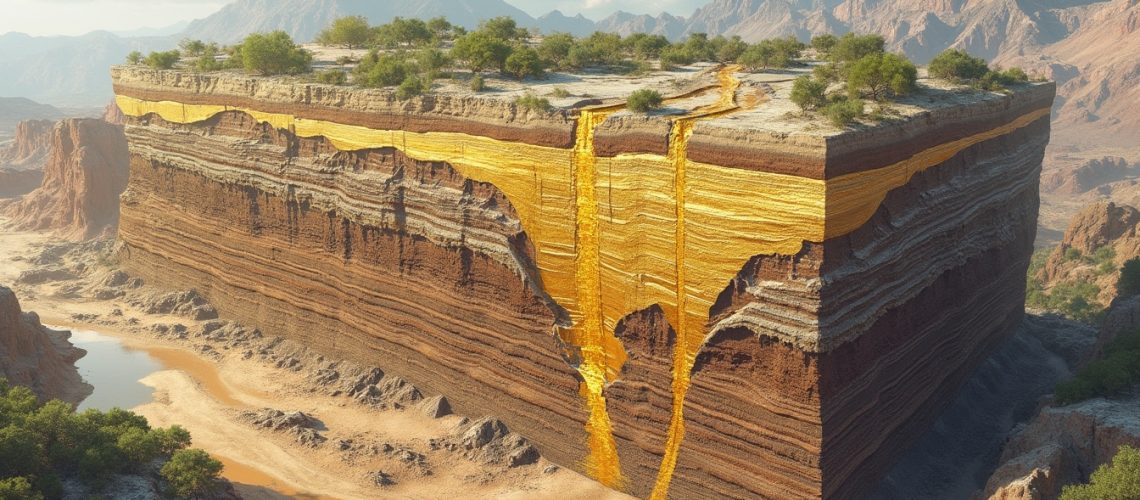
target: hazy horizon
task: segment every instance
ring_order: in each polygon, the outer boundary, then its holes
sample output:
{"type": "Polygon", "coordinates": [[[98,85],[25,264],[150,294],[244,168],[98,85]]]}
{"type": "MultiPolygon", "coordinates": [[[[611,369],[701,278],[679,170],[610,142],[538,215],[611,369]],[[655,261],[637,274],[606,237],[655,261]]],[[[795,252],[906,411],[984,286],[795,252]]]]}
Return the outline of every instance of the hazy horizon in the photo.
{"type": "MultiPolygon", "coordinates": [[[[79,36],[95,31],[126,32],[165,27],[209,16],[233,0],[12,0],[5,16],[0,19],[0,35],[22,33],[34,36],[79,36]]],[[[570,17],[580,13],[593,20],[599,20],[619,10],[640,14],[655,14],[669,12],[676,15],[687,15],[709,0],[661,0],[650,3],[627,0],[505,0],[536,18],[555,9],[570,17]]]]}

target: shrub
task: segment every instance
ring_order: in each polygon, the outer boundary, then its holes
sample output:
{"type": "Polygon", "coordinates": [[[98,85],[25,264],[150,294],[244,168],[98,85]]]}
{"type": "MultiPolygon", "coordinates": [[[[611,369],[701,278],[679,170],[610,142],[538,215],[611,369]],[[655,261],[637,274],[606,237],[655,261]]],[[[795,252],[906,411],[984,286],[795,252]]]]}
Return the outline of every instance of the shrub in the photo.
{"type": "Polygon", "coordinates": [[[863,116],[864,110],[864,102],[859,99],[846,99],[831,103],[824,109],[824,113],[834,125],[841,128],[845,127],[851,123],[857,118],[863,116]]]}
{"type": "Polygon", "coordinates": [[[662,35],[647,35],[642,33],[638,33],[627,37],[628,42],[623,40],[623,45],[629,47],[633,57],[643,60],[660,58],[663,50],[671,46],[667,38],[662,35]]]}
{"type": "Polygon", "coordinates": [[[1022,69],[1015,67],[1005,71],[997,71],[995,70],[989,71],[976,82],[975,81],[974,86],[981,89],[994,91],[999,90],[1003,90],[1005,86],[1028,81],[1028,77],[1022,69]]]}
{"type": "Polygon", "coordinates": [[[807,76],[801,76],[794,81],[791,93],[791,100],[805,113],[809,110],[818,109],[827,105],[827,99],[825,94],[827,87],[827,82],[814,79],[807,76]]]}
{"type": "Polygon", "coordinates": [[[853,99],[865,93],[870,95],[873,99],[881,101],[892,95],[906,95],[914,90],[917,80],[917,68],[904,57],[894,54],[885,53],[867,55],[852,65],[848,72],[848,91],[853,99]]]}
{"type": "Polygon", "coordinates": [[[716,61],[723,63],[730,63],[737,62],[743,54],[750,46],[742,40],[740,36],[734,36],[727,40],[722,37],[718,37],[713,41],[716,48],[716,61]]]}
{"type": "Polygon", "coordinates": [[[347,84],[347,73],[344,71],[336,69],[331,69],[316,73],[316,80],[321,83],[333,85],[343,85],[347,84]]]}
{"type": "Polygon", "coordinates": [[[1130,297],[1140,294],[1140,258],[1134,258],[1125,262],[1122,266],[1120,276],[1117,283],[1117,292],[1119,297],[1130,297]]]}
{"type": "Polygon", "coordinates": [[[202,55],[207,49],[207,45],[201,40],[192,40],[187,38],[180,41],[179,46],[183,54],[187,57],[197,57],[202,55]]]}
{"type": "Polygon", "coordinates": [[[129,64],[136,65],[143,63],[144,57],[141,52],[136,50],[129,53],[126,60],[129,64]]]}
{"type": "Polygon", "coordinates": [[[184,449],[174,453],[169,460],[161,469],[161,474],[170,484],[176,494],[183,497],[192,497],[210,493],[215,487],[223,467],[222,463],[211,457],[204,451],[196,449],[184,449]]]}
{"type": "Polygon", "coordinates": [[[577,42],[574,37],[567,33],[554,33],[543,38],[537,48],[538,53],[547,66],[560,69],[568,69],[567,63],[570,52],[577,42]]]}
{"type": "Polygon", "coordinates": [[[427,90],[427,85],[418,76],[410,75],[397,87],[396,96],[399,99],[404,100],[421,95],[427,90]]]}
{"type": "Polygon", "coordinates": [[[442,70],[452,64],[449,55],[440,50],[435,48],[424,48],[416,53],[416,62],[419,69],[426,74],[428,81],[437,79],[441,74],[442,70]]]}
{"type": "Polygon", "coordinates": [[[477,74],[473,76],[470,82],[470,87],[472,91],[477,92],[481,92],[487,89],[482,75],[477,74]]]}
{"type": "Polygon", "coordinates": [[[11,477],[0,479],[0,500],[43,500],[44,495],[34,489],[32,484],[26,477],[11,477]]]}
{"type": "Polygon", "coordinates": [[[150,67],[156,69],[170,69],[174,67],[174,65],[180,61],[181,56],[180,52],[176,50],[161,52],[152,52],[145,58],[145,64],[150,67]]]}
{"type": "Polygon", "coordinates": [[[1140,497],[1140,450],[1127,445],[1121,445],[1111,463],[1100,466],[1091,474],[1089,483],[1084,485],[1066,485],[1061,492],[1060,500],[1132,500],[1140,497]]]}
{"type": "Polygon", "coordinates": [[[671,69],[680,66],[686,66],[695,63],[695,57],[685,47],[678,45],[671,45],[661,51],[660,58],[662,69],[671,69]]]}
{"type": "Polygon", "coordinates": [[[503,70],[507,59],[512,54],[512,48],[507,42],[481,31],[476,31],[463,36],[457,39],[451,53],[456,59],[462,61],[474,72],[478,73],[491,68],[503,70]]]}
{"type": "Polygon", "coordinates": [[[789,36],[785,38],[764,40],[744,51],[739,60],[741,64],[752,70],[764,68],[784,68],[790,66],[795,59],[799,58],[805,46],[793,37],[789,36]]]}
{"type": "Polygon", "coordinates": [[[663,102],[663,97],[658,91],[651,89],[640,89],[632,93],[627,99],[627,107],[632,111],[639,113],[645,113],[653,109],[659,108],[663,102]]]}
{"type": "Polygon", "coordinates": [[[1082,259],[1082,254],[1079,249],[1071,247],[1066,249],[1063,255],[1063,261],[1076,261],[1082,259]]]}
{"type": "Polygon", "coordinates": [[[335,19],[330,26],[318,34],[315,41],[322,45],[336,45],[351,48],[362,47],[368,43],[372,35],[372,30],[366,18],[362,16],[346,16],[335,19]]]}
{"type": "Polygon", "coordinates": [[[1105,358],[1091,362],[1072,379],[1058,384],[1055,391],[1058,404],[1065,405],[1096,397],[1117,395],[1127,389],[1140,380],[1140,329],[1120,335],[1105,347],[1105,358]]]}
{"type": "Polygon", "coordinates": [[[515,102],[519,107],[530,110],[535,111],[547,112],[552,111],[553,107],[547,98],[541,98],[529,92],[515,99],[515,102]]]}
{"type": "Polygon", "coordinates": [[[929,66],[929,72],[931,76],[947,80],[955,83],[976,81],[981,78],[990,70],[984,59],[973,57],[961,49],[948,49],[934,57],[929,66]]]}
{"type": "Polygon", "coordinates": [[[256,72],[262,75],[297,74],[309,72],[312,59],[311,53],[297,46],[288,34],[279,30],[267,34],[263,33],[255,33],[246,37],[242,44],[241,52],[245,69],[250,72],[256,72]]]}
{"type": "Polygon", "coordinates": [[[528,47],[524,47],[515,50],[507,58],[504,63],[505,73],[521,81],[527,77],[540,78],[545,76],[545,66],[537,51],[528,47]]]}
{"type": "Polygon", "coordinates": [[[508,16],[499,16],[481,22],[477,30],[497,39],[507,41],[521,41],[529,38],[529,32],[524,28],[518,27],[517,22],[512,18],[508,16]]]}
{"type": "Polygon", "coordinates": [[[823,56],[828,56],[838,43],[838,38],[831,34],[824,34],[811,37],[810,46],[823,56]]]}
{"type": "Polygon", "coordinates": [[[560,98],[566,98],[572,95],[569,91],[561,87],[557,87],[551,91],[549,95],[553,97],[560,98]]]}
{"type": "Polygon", "coordinates": [[[387,87],[400,85],[410,76],[415,75],[418,71],[415,65],[398,55],[386,54],[381,55],[373,50],[355,69],[356,81],[359,85],[366,87],[387,87]]]}
{"type": "Polygon", "coordinates": [[[830,55],[833,62],[842,63],[852,63],[871,55],[883,54],[885,50],[885,40],[882,36],[873,34],[867,35],[857,35],[853,33],[847,33],[838,39],[831,50],[830,55]]]}

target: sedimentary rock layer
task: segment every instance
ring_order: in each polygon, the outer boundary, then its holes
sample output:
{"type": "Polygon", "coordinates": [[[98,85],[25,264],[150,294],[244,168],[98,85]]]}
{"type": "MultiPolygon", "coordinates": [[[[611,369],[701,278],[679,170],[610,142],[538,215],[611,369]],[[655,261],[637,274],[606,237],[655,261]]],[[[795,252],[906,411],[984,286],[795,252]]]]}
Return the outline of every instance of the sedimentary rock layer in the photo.
{"type": "Polygon", "coordinates": [[[15,137],[10,144],[0,150],[0,198],[8,198],[26,194],[39,186],[43,176],[43,167],[50,151],[53,122],[46,120],[26,120],[17,124],[15,137]]]}
{"type": "MultiPolygon", "coordinates": [[[[541,115],[519,115],[509,104],[452,96],[399,102],[384,93],[250,79],[120,69],[115,75],[131,147],[131,184],[124,196],[120,233],[125,264],[155,281],[195,286],[221,310],[338,355],[379,363],[467,409],[494,413],[541,445],[545,456],[596,474],[621,473],[603,480],[639,495],[670,490],[677,496],[860,497],[927,424],[975,365],[1020,322],[1024,277],[1036,221],[1039,166],[1047,136],[1052,85],[1037,85],[911,116],[903,123],[843,134],[749,132],[746,115],[700,120],[701,107],[681,116],[638,119],[606,107],[541,115]],[[696,161],[691,150],[703,141],[709,152],[736,141],[743,152],[696,161]],[[659,473],[667,442],[682,442],[675,472],[659,473]],[[595,374],[605,379],[601,415],[590,396],[595,374]],[[598,464],[601,435],[609,438],[617,454],[598,464]],[[694,365],[692,381],[678,371],[694,365]]],[[[733,102],[735,85],[720,100],[733,102]]]]}
{"type": "Polygon", "coordinates": [[[119,211],[118,197],[126,187],[129,156],[122,127],[95,119],[67,119],[57,123],[52,130],[50,154],[44,167],[43,180],[39,188],[6,207],[6,215],[12,219],[17,228],[33,230],[55,230],[65,237],[79,239],[95,237],[114,227],[119,211]]]}
{"type": "Polygon", "coordinates": [[[18,299],[12,290],[0,285],[0,377],[5,378],[10,384],[27,386],[43,400],[58,399],[77,404],[91,392],[91,387],[83,382],[73,363],[87,353],[83,350],[75,347],[68,341],[69,333],[51,330],[43,326],[36,314],[22,311],[18,299]]]}

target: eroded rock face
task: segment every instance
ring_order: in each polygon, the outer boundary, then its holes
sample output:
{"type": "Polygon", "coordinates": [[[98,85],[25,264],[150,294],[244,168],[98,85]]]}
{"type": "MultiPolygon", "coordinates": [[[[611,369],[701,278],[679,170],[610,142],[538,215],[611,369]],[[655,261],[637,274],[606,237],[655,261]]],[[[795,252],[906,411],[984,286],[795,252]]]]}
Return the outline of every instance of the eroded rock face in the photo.
{"type": "Polygon", "coordinates": [[[0,150],[0,198],[8,198],[23,195],[39,186],[43,176],[43,167],[48,157],[51,145],[53,122],[46,120],[29,120],[18,123],[13,143],[0,150]]]}
{"type": "Polygon", "coordinates": [[[46,164],[41,186],[18,201],[7,205],[6,212],[18,228],[32,230],[57,230],[61,236],[73,239],[85,239],[104,234],[116,225],[118,217],[118,197],[126,187],[129,161],[125,137],[121,127],[96,119],[66,119],[54,125],[51,136],[51,152],[46,164]]]}
{"type": "Polygon", "coordinates": [[[1039,276],[1047,287],[1053,284],[1085,277],[1094,282],[1100,289],[1100,299],[1105,306],[1109,304],[1116,298],[1116,282],[1120,273],[1096,273],[1094,268],[1080,259],[1072,259],[1066,254],[1074,248],[1083,257],[1090,257],[1103,248],[1111,248],[1114,253],[1113,262],[1118,267],[1128,260],[1140,256],[1140,211],[1131,206],[1107,202],[1098,202],[1085,207],[1072,220],[1061,243],[1050,255],[1039,276]]]}
{"type": "MultiPolygon", "coordinates": [[[[631,119],[597,127],[598,152],[587,162],[573,146],[579,118],[564,110],[543,118],[510,113],[509,105],[454,97],[399,104],[373,92],[121,68],[115,88],[126,99],[132,182],[123,197],[120,258],[149,283],[193,286],[221,312],[331,354],[383,367],[385,372],[335,382],[366,396],[385,392],[377,383],[397,374],[429,394],[444,393],[461,413],[493,414],[503,420],[479,423],[511,449],[507,461],[523,463],[535,456],[505,428],[528,437],[553,461],[588,469],[583,366],[588,356],[615,345],[624,352],[603,400],[627,491],[648,496],[660,468],[673,412],[675,356],[684,342],[696,359],[684,412],[685,432],[669,492],[676,497],[861,497],[923,432],[975,368],[1021,324],[1025,276],[1036,225],[1040,163],[1048,136],[1049,85],[928,112],[909,122],[838,135],[760,133],[732,123],[700,123],[692,132],[687,191],[661,150],[677,129],[676,122],[631,119]],[[581,239],[551,242],[550,233],[591,233],[574,223],[593,215],[603,278],[594,290],[616,343],[579,351],[554,332],[582,320],[564,286],[581,272],[549,264],[586,246],[581,239]],[[727,260],[732,267],[722,280],[691,271],[686,287],[702,317],[678,315],[679,259],[692,269],[727,260]],[[729,237],[762,249],[732,261],[729,237]],[[583,175],[596,175],[594,198],[575,203],[590,186],[578,184],[583,175]],[[619,153],[625,137],[644,154],[631,159],[619,153]],[[656,293],[666,298],[647,307],[637,301],[656,293]],[[679,203],[688,222],[674,224],[679,203]],[[597,214],[575,212],[595,205],[597,214]]],[[[484,430],[465,428],[477,442],[484,430]]]]}
{"type": "Polygon", "coordinates": [[[32,389],[42,400],[59,399],[76,404],[91,393],[92,388],[83,381],[73,364],[87,353],[68,342],[69,332],[51,330],[40,324],[39,317],[34,313],[22,312],[17,298],[13,291],[0,285],[0,375],[12,384],[26,386],[32,389]]]}

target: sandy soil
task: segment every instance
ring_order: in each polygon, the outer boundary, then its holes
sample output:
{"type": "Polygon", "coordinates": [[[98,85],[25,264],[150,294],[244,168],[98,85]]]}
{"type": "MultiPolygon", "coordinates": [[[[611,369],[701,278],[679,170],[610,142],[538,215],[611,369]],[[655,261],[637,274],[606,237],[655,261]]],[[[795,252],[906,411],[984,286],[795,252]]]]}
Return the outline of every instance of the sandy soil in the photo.
{"type": "Polygon", "coordinates": [[[143,383],[155,389],[154,401],[134,409],[158,426],[183,425],[193,434],[194,446],[211,452],[226,464],[225,474],[245,498],[441,498],[451,496],[470,498],[627,498],[577,473],[541,459],[537,464],[513,468],[466,458],[458,452],[431,446],[430,441],[451,438],[465,417],[452,415],[435,420],[411,408],[403,410],[373,408],[315,386],[306,377],[308,371],[280,369],[263,359],[219,343],[192,336],[186,339],[163,338],[151,333],[154,325],[183,325],[193,332],[200,322],[179,317],[145,314],[122,299],[103,301],[85,298],[87,286],[109,271],[108,244],[71,246],[70,252],[54,263],[44,263],[41,256],[57,242],[47,233],[11,232],[0,218],[0,283],[13,286],[26,310],[39,312],[45,323],[95,331],[119,338],[129,348],[145,350],[167,369],[143,378],[143,383]],[[316,418],[326,442],[314,448],[300,443],[292,434],[255,428],[241,413],[262,408],[304,412],[316,418]],[[15,284],[21,272],[44,267],[71,269],[80,278],[33,285],[15,284]],[[392,454],[375,452],[390,447],[423,455],[422,463],[414,466],[392,454]],[[396,480],[394,485],[378,487],[373,479],[379,470],[396,480]],[[341,441],[354,443],[350,449],[342,450],[341,441]]]}

